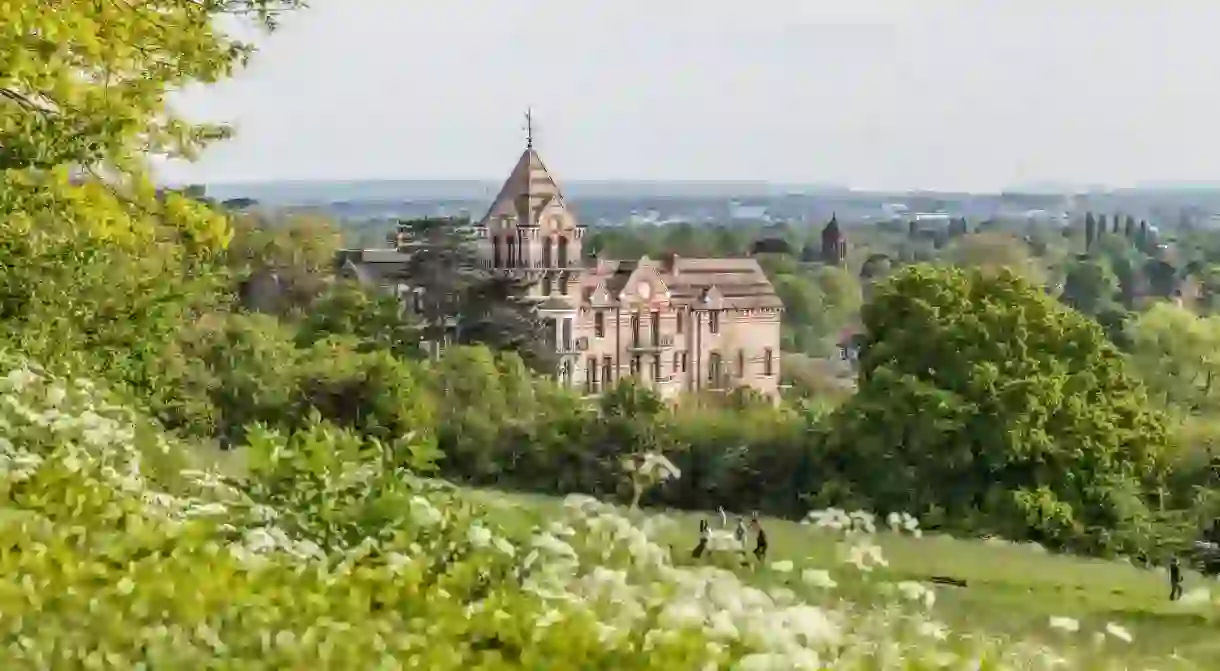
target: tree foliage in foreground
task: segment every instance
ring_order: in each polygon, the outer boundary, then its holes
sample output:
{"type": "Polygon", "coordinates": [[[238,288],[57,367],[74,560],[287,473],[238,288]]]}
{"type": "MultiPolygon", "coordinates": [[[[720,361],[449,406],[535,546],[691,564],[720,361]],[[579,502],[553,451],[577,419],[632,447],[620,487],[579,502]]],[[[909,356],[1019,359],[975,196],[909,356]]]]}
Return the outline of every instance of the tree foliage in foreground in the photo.
{"type": "Polygon", "coordinates": [[[108,166],[128,172],[139,167],[146,152],[193,156],[208,140],[225,136],[224,127],[187,123],[167,106],[167,92],[195,83],[212,83],[228,77],[249,58],[254,46],[232,38],[216,26],[218,16],[235,13],[272,26],[278,13],[300,6],[299,0],[160,0],[95,2],[87,0],[58,0],[50,2],[6,2],[0,32],[0,170],[41,170],[64,166],[108,166]]]}
{"type": "Polygon", "coordinates": [[[229,75],[247,59],[253,47],[233,39],[218,26],[220,16],[237,14],[270,25],[278,14],[300,4],[295,0],[149,0],[6,2],[0,24],[0,268],[0,336],[47,365],[90,363],[142,393],[155,385],[155,360],[180,326],[223,304],[214,257],[231,239],[231,229],[224,214],[181,193],[158,191],[146,172],[150,156],[189,157],[225,131],[220,126],[187,124],[166,105],[169,92],[196,83],[212,83],[229,75]]]}
{"type": "Polygon", "coordinates": [[[1142,502],[1159,471],[1159,456],[1166,439],[1165,419],[1150,406],[1142,384],[1129,374],[1123,356],[1109,343],[1097,324],[1060,304],[1012,273],[912,265],[882,285],[862,314],[865,329],[858,394],[837,412],[831,439],[841,457],[846,477],[881,506],[910,506],[958,524],[987,519],[978,526],[1005,525],[995,530],[1065,544],[1078,537],[1095,537],[1101,529],[1117,529],[1144,512],[1142,502]]]}

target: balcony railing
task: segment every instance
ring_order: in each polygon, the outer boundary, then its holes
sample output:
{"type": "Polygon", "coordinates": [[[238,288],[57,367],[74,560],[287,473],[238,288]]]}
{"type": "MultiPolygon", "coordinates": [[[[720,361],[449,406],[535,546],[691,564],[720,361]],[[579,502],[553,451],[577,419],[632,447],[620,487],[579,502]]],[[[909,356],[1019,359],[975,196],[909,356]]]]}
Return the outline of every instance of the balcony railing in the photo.
{"type": "Polygon", "coordinates": [[[589,349],[589,339],[585,335],[568,341],[562,341],[558,344],[556,349],[558,353],[571,353],[584,352],[589,349]]]}

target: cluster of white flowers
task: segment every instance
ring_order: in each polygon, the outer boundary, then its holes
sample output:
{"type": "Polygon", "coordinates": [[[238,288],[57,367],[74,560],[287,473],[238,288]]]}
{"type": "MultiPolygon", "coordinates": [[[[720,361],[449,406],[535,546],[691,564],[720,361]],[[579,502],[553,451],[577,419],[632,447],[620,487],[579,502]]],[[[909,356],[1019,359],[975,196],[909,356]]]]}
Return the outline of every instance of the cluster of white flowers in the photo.
{"type": "Polygon", "coordinates": [[[920,528],[918,520],[913,516],[906,512],[892,512],[887,515],[887,525],[894,533],[905,533],[913,536],[917,538],[922,536],[922,531],[920,528]]]}
{"type": "Polygon", "coordinates": [[[876,518],[874,514],[866,511],[856,511],[850,512],[836,508],[826,508],[828,509],[810,511],[801,524],[811,524],[819,529],[849,535],[861,534],[870,535],[876,533],[876,518]]]}
{"type": "Polygon", "coordinates": [[[662,454],[655,452],[647,452],[624,458],[621,465],[624,472],[635,478],[639,478],[652,483],[658,483],[681,478],[681,470],[662,454]]]}

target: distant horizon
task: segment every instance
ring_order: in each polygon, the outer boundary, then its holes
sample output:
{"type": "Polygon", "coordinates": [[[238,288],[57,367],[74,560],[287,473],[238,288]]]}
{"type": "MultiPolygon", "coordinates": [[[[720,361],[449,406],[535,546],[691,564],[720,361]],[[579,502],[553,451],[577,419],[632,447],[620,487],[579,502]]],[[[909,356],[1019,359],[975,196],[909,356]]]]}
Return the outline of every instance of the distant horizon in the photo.
{"type": "MultiPolygon", "coordinates": [[[[743,178],[737,179],[625,178],[562,179],[561,188],[572,186],[659,186],[672,185],[695,186],[748,186],[784,190],[841,191],[864,193],[897,194],[930,193],[982,195],[999,195],[1009,193],[1025,193],[1043,195],[1062,195],[1132,191],[1183,191],[1220,189],[1220,180],[1169,180],[1120,185],[1047,181],[1008,186],[994,190],[913,187],[907,188],[885,188],[823,182],[793,182],[743,178]]],[[[163,180],[162,184],[173,189],[197,184],[209,188],[231,189],[269,187],[416,184],[475,185],[499,189],[504,177],[436,177],[426,178],[404,177],[345,177],[339,178],[244,178],[205,181],[163,180]]]]}

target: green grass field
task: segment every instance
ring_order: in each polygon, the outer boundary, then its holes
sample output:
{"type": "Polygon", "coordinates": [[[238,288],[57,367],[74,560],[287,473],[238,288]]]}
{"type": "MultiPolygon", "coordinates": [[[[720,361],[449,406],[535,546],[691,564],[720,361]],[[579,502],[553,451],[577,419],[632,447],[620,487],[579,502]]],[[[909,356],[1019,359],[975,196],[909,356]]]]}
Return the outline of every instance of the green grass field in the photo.
{"type": "MultiPolygon", "coordinates": [[[[1083,631],[1096,631],[1113,621],[1130,629],[1136,637],[1129,650],[1131,661],[1163,662],[1173,654],[1220,669],[1220,617],[1215,609],[1185,607],[1168,601],[1168,581],[1164,573],[1133,566],[1127,563],[1052,554],[1027,546],[958,539],[930,534],[919,538],[880,531],[874,540],[880,545],[890,566],[874,571],[874,581],[926,580],[938,575],[966,582],[965,588],[936,585],[936,617],[959,630],[1001,633],[1048,641],[1063,637],[1047,625],[1051,616],[1067,616],[1079,620],[1083,631]]],[[[837,569],[836,537],[811,526],[775,519],[763,520],[770,540],[769,562],[787,559],[802,567],[837,569]]],[[[557,517],[563,503],[556,497],[477,490],[474,495],[501,510],[498,521],[522,534],[557,517]]],[[[672,548],[676,563],[692,563],[689,552],[696,542],[700,516],[717,525],[718,515],[651,509],[647,514],[663,514],[677,523],[665,540],[672,548]]],[[[836,593],[851,601],[865,604],[880,597],[870,584],[840,580],[836,593]]],[[[782,576],[765,569],[740,569],[738,573],[759,587],[782,581],[790,583],[792,576],[782,576]]],[[[1220,581],[1187,571],[1185,590],[1205,587],[1220,595],[1220,581]]]]}
{"type": "MultiPolygon", "coordinates": [[[[1050,554],[1033,547],[930,535],[920,538],[879,531],[874,540],[882,547],[889,566],[874,572],[876,580],[892,582],[903,580],[925,581],[936,575],[967,582],[966,588],[937,585],[936,617],[957,629],[1019,635],[1023,637],[1051,641],[1064,636],[1047,625],[1051,616],[1076,617],[1086,632],[1097,631],[1111,621],[1129,628],[1136,638],[1129,648],[1129,660],[1164,661],[1175,653],[1189,660],[1211,664],[1220,658],[1220,621],[1201,608],[1191,608],[1169,602],[1167,577],[1161,572],[1134,567],[1124,562],[1097,560],[1050,554]]],[[[799,567],[838,568],[835,537],[810,526],[768,518],[763,521],[771,543],[768,561],[791,560],[799,567]]],[[[506,522],[526,528],[553,517],[561,505],[558,499],[536,496],[480,492],[489,501],[497,500],[506,510],[506,522]]],[[[696,541],[699,514],[655,510],[678,522],[665,540],[672,546],[677,563],[692,563],[689,553],[696,541]]],[[[841,581],[836,592],[849,601],[866,603],[879,597],[873,583],[841,581]]],[[[762,587],[777,582],[794,583],[793,576],[775,573],[765,568],[739,569],[750,581],[762,587]]],[[[1217,592],[1220,582],[1189,572],[1186,579],[1186,591],[1203,586],[1217,592]]],[[[718,525],[718,515],[706,514],[708,521],[718,525]]]]}

